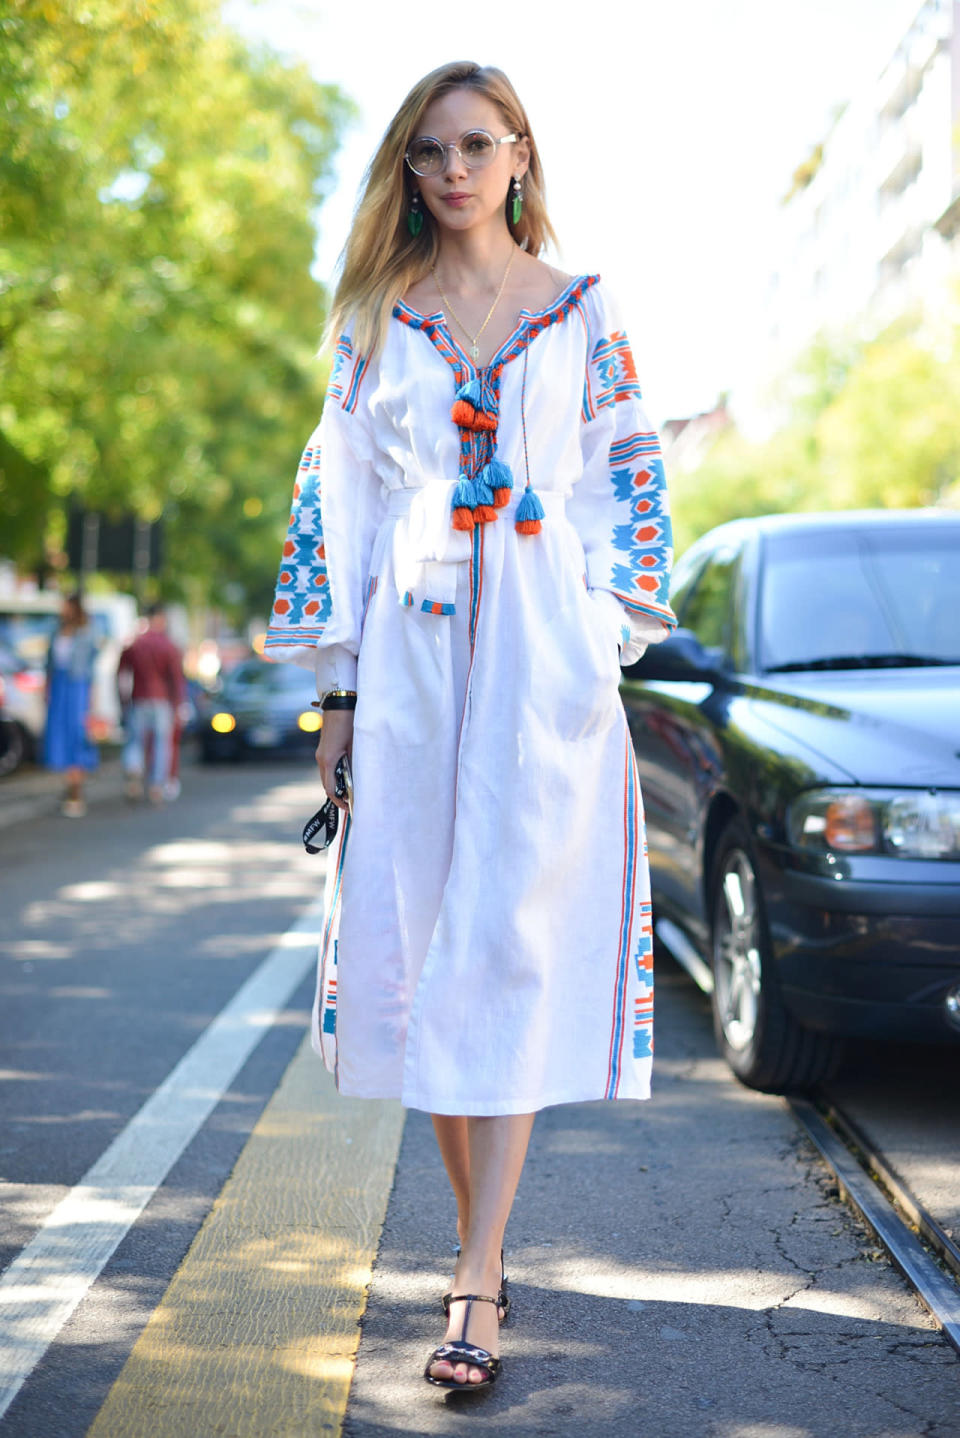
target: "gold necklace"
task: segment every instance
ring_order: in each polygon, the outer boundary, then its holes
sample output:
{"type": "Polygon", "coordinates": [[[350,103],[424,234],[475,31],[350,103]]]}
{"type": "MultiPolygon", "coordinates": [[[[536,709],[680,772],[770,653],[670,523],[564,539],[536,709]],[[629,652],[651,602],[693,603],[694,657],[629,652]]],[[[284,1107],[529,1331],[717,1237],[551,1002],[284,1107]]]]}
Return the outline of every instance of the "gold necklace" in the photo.
{"type": "Polygon", "coordinates": [[[476,334],[472,336],[457,314],[451,302],[442,289],[434,262],[431,262],[431,270],[442,301],[457,325],[470,341],[470,353],[475,364],[479,359],[479,340],[491,318],[502,296],[513,261],[519,247],[514,245],[496,296],[484,320],[476,334]]]}

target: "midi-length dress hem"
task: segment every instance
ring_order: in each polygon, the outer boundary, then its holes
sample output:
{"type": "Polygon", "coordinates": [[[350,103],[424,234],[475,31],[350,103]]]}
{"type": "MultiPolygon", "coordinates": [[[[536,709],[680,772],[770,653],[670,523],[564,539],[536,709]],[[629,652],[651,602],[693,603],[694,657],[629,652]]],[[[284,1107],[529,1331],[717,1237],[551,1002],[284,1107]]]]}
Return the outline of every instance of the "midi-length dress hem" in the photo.
{"type": "Polygon", "coordinates": [[[527,313],[488,368],[474,369],[439,313],[427,317],[400,305],[378,362],[354,354],[349,336],[341,337],[322,422],[301,462],[266,654],[316,664],[319,688],[355,674],[354,811],[330,857],[312,1039],[344,1094],[395,1099],[434,1113],[487,1115],[528,1112],[556,1103],[649,1096],[653,1013],[652,924],[641,799],[627,720],[618,696],[619,670],[675,624],[667,599],[670,535],[658,443],[642,410],[630,346],[595,276],[581,276],[545,312],[527,313]],[[495,474],[503,489],[486,519],[467,531],[452,527],[451,512],[471,489],[479,496],[495,474]],[[530,491],[539,496],[540,532],[517,527],[530,491]]]}
{"type": "MultiPolygon", "coordinates": [[[[480,1107],[465,1106],[462,1102],[454,1106],[428,1094],[400,1092],[399,1100],[405,1108],[436,1114],[455,1116],[505,1116],[532,1113],[544,1108],[575,1103],[599,1101],[602,1097],[594,1091],[572,1089],[554,1094],[538,1093],[528,1098],[512,1098],[499,1104],[485,1103],[480,1107]]],[[[394,1090],[374,1091],[361,1086],[354,1088],[340,1085],[337,1091],[344,1097],[396,1101],[399,1095],[394,1090]]],[[[650,1084],[635,1092],[622,1091],[617,1094],[618,1100],[647,1101],[651,1095],[650,1084]]]]}

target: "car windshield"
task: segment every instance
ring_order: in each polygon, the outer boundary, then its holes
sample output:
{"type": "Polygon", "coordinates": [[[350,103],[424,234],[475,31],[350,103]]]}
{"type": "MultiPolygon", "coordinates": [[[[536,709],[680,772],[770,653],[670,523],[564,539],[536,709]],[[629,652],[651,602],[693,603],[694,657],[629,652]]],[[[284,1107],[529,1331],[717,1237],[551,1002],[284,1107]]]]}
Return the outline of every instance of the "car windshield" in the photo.
{"type": "Polygon", "coordinates": [[[946,519],[937,527],[888,524],[772,535],[765,540],[761,602],[760,666],[764,671],[960,663],[960,527],[946,519]]]}
{"type": "Polygon", "coordinates": [[[302,691],[308,695],[314,690],[314,679],[311,671],[299,666],[288,664],[280,665],[257,660],[241,663],[225,678],[223,687],[225,693],[238,690],[253,691],[260,694],[302,691]]]}

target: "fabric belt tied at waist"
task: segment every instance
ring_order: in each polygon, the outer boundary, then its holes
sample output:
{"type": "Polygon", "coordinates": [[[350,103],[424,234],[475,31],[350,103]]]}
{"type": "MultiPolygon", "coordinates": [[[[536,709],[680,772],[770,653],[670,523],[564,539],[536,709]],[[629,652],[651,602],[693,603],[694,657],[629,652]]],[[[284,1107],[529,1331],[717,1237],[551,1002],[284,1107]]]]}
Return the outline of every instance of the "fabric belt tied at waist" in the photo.
{"type": "MultiPolygon", "coordinates": [[[[424,612],[445,615],[454,614],[459,567],[471,559],[473,534],[452,528],[451,515],[454,481],[431,480],[420,486],[392,489],[388,492],[386,511],[388,517],[395,520],[392,539],[394,568],[398,598],[401,604],[424,612]]],[[[565,496],[555,491],[538,491],[546,515],[564,512],[565,496]]],[[[515,489],[508,504],[499,511],[495,523],[512,525],[512,518],[523,492],[515,489]]],[[[526,537],[518,535],[518,541],[527,542],[526,537]]]]}

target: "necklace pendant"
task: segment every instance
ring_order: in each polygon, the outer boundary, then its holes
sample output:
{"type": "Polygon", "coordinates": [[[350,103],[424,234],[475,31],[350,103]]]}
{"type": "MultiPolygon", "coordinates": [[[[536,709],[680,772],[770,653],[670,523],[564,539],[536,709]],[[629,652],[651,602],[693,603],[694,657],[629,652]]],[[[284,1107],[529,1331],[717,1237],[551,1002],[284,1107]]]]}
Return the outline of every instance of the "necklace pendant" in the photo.
{"type": "Polygon", "coordinates": [[[475,362],[479,360],[480,350],[478,344],[475,343],[470,346],[470,351],[472,358],[475,362]]]}

